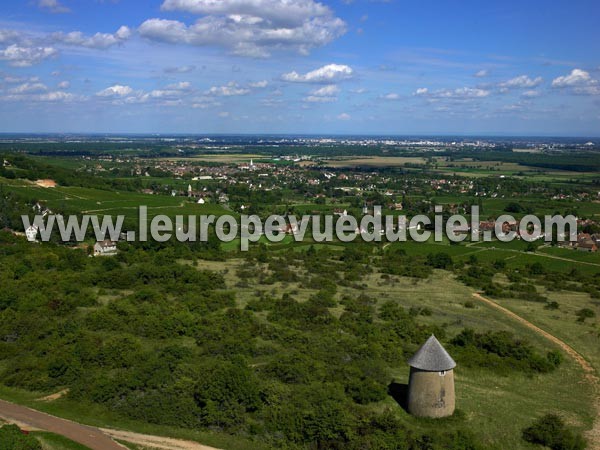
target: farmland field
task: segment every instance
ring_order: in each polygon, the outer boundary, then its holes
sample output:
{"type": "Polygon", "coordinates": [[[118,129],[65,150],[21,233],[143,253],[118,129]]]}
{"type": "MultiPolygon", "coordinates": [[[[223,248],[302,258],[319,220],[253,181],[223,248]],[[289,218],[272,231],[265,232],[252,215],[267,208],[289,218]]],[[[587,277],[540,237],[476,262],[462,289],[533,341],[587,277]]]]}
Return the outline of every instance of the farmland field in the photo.
{"type": "Polygon", "coordinates": [[[426,164],[426,158],[414,157],[387,157],[382,156],[378,157],[359,157],[327,159],[324,160],[325,167],[344,168],[360,166],[367,167],[377,167],[381,168],[386,167],[399,167],[404,166],[407,164],[426,164]]]}

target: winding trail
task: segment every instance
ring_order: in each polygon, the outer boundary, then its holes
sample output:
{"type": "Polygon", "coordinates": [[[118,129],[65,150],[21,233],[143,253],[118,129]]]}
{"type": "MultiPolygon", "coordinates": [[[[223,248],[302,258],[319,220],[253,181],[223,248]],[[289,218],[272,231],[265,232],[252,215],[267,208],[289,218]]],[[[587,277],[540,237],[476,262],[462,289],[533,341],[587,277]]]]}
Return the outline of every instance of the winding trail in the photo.
{"type": "Polygon", "coordinates": [[[485,297],[478,293],[474,293],[473,297],[498,310],[544,337],[558,346],[576,362],[584,370],[584,379],[594,388],[594,402],[596,410],[596,417],[592,429],[586,432],[586,437],[588,440],[588,449],[593,450],[600,450],[600,380],[594,367],[579,353],[569,345],[557,337],[542,329],[512,311],[485,297]]]}

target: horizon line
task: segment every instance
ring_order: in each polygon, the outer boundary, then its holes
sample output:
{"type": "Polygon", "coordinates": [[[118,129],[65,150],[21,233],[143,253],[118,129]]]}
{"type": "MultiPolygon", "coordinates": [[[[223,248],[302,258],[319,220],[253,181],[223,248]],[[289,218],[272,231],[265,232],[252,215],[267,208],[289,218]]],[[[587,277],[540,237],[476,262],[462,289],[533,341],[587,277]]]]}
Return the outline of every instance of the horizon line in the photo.
{"type": "Polygon", "coordinates": [[[548,139],[552,138],[561,139],[600,139],[600,135],[570,134],[559,135],[553,134],[536,133],[526,134],[517,133],[513,134],[509,133],[489,133],[485,132],[479,133],[443,133],[439,132],[425,133],[330,133],[271,132],[225,132],[221,133],[215,132],[123,132],[110,131],[108,132],[98,131],[54,131],[42,132],[43,131],[27,132],[0,131],[0,136],[111,136],[150,136],[154,137],[169,136],[254,136],[281,136],[310,137],[418,137],[444,137],[449,138],[453,137],[470,138],[541,138],[548,139]]]}

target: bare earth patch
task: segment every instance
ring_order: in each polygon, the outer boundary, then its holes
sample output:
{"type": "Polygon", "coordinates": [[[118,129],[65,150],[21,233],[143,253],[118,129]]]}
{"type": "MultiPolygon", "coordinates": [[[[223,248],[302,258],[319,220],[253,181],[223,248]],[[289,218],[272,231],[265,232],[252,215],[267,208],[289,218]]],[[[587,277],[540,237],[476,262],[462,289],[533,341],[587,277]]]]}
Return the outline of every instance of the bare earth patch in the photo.
{"type": "Polygon", "coordinates": [[[57,400],[68,394],[69,390],[70,389],[65,389],[56,393],[37,399],[38,401],[42,401],[49,402],[57,400]]]}

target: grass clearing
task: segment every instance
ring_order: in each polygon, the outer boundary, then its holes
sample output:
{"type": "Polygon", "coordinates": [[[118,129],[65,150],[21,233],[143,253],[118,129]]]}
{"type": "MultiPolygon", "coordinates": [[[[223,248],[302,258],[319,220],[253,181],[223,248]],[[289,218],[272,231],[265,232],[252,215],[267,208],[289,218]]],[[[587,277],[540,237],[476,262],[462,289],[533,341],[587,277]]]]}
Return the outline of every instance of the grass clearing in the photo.
{"type": "Polygon", "coordinates": [[[410,164],[415,164],[422,165],[426,164],[427,160],[421,157],[400,157],[392,156],[388,157],[380,156],[368,157],[344,157],[325,159],[323,164],[327,167],[338,168],[350,168],[359,166],[366,167],[401,167],[410,164]]]}
{"type": "Polygon", "coordinates": [[[62,436],[52,433],[40,431],[30,433],[40,442],[43,450],[89,450],[89,448],[68,439],[62,436]]]}

